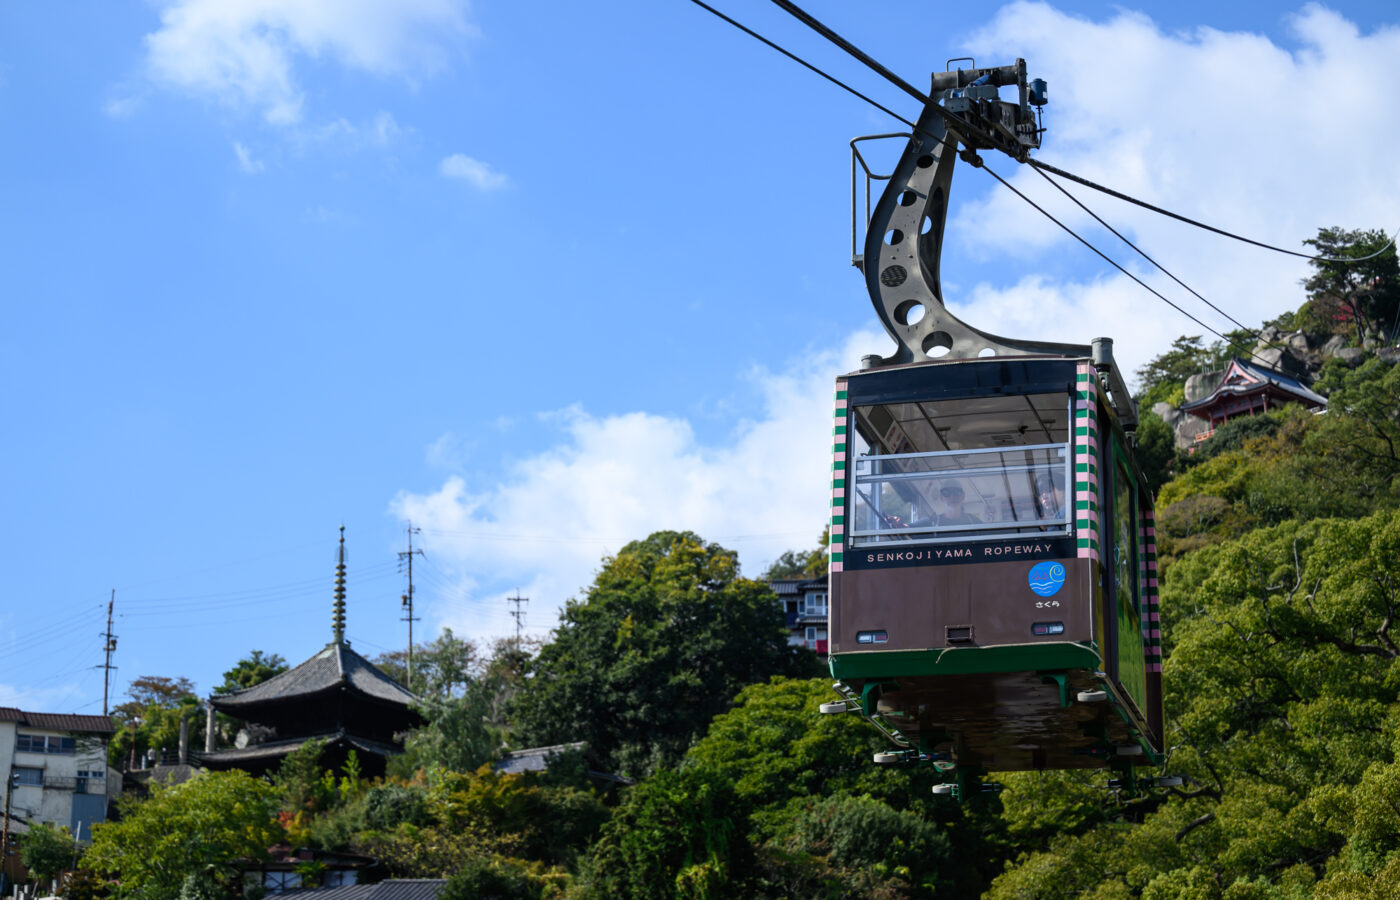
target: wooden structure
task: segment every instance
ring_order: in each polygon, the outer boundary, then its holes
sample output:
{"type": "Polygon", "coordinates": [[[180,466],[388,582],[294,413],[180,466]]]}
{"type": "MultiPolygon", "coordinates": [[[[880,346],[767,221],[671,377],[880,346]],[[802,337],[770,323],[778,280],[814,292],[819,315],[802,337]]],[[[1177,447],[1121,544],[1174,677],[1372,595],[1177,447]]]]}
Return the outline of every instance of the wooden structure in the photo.
{"type": "Polygon", "coordinates": [[[401,751],[401,734],[421,721],[412,706],[419,698],[353,650],[344,638],[345,586],[344,536],[342,531],[337,570],[332,641],[304,663],[250,688],[209,698],[211,708],[245,722],[234,749],[208,750],[200,756],[203,765],[211,769],[240,769],[258,774],[278,768],[283,758],[313,739],[325,742],[324,766],[338,767],[354,749],[366,776],[383,775],[387,758],[401,751]]]}

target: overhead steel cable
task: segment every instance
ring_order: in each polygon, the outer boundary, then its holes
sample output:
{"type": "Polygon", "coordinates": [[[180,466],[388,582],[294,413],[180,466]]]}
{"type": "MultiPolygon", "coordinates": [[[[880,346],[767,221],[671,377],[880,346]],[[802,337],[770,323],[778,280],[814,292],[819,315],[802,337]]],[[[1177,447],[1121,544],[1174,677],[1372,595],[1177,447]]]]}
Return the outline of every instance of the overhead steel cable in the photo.
{"type": "Polygon", "coordinates": [[[1396,236],[1400,236],[1400,230],[1393,235],[1386,246],[1368,255],[1360,257],[1333,257],[1309,254],[1291,250],[1248,238],[1165,209],[1102,185],[1039,160],[1029,159],[1025,161],[1049,180],[1045,173],[1053,173],[1100,192],[1156,213],[1234,240],[1262,248],[1312,261],[1336,263],[1357,263],[1376,258],[1396,245],[1396,236]]]}
{"type": "Polygon", "coordinates": [[[1236,345],[1231,340],[1150,286],[1107,255],[1009,183],[983,162],[979,167],[984,169],[1000,183],[1112,266],[1149,292],[1191,320],[1230,345],[1236,345]]]}
{"type": "Polygon", "coordinates": [[[1259,332],[1248,327],[1193,289],[1098,215],[1067,190],[1044,173],[1036,170],[1043,178],[1101,225],[1121,240],[1164,274],[1213,310],[1226,318],[1257,342],[1267,343],[1259,332]]]}
{"type": "MultiPolygon", "coordinates": [[[[933,140],[947,149],[956,150],[946,139],[940,138],[760,34],[752,30],[700,0],[690,1],[866,102],[917,132],[933,140]]],[[[792,14],[903,90],[927,104],[927,97],[821,23],[787,0],[772,1],[792,14]]],[[[988,173],[1021,198],[1121,272],[1233,348],[1241,346],[1238,340],[1233,340],[1211,327],[1144,283],[1046,211],[987,168],[988,173]]],[[[1285,349],[1272,342],[1264,341],[1258,332],[1246,327],[1192,289],[1125,238],[1066,191],[1067,196],[1156,267],[1209,306],[1260,342],[1273,349],[1285,349]]],[[[979,133],[979,129],[940,106],[935,106],[936,110],[958,130],[979,133]]],[[[1262,358],[1251,350],[1248,355],[1263,362],[1262,358]]]]}
{"type": "MultiPolygon", "coordinates": [[[[913,128],[913,124],[887,107],[774,42],[732,18],[701,0],[689,0],[691,2],[818,75],[895,119],[913,128]]],[[[927,103],[928,99],[906,84],[906,88],[914,91],[914,95],[927,103]]],[[[946,141],[934,138],[945,145],[946,141]]]]}
{"type": "MultiPolygon", "coordinates": [[[[1085,186],[1157,213],[1228,238],[1273,251],[1313,261],[1340,263],[1357,263],[1380,256],[1395,245],[1400,229],[1395,233],[1385,247],[1364,257],[1332,257],[1309,254],[1280,247],[1245,237],[1154,205],[1022,154],[1011,158],[1046,172],[1050,172],[1072,180],[1085,186]]],[[[843,37],[789,0],[772,0],[772,2],[900,89],[927,104],[929,98],[869,55],[852,44],[843,37]]],[[[958,120],[955,116],[939,107],[939,112],[950,121],[958,120]]],[[[982,131],[964,121],[963,126],[982,131]]]]}
{"type": "Polygon", "coordinates": [[[929,97],[885,67],[868,54],[858,48],[843,37],[789,0],[771,0],[778,6],[819,34],[910,95],[921,102],[927,104],[929,97]]]}

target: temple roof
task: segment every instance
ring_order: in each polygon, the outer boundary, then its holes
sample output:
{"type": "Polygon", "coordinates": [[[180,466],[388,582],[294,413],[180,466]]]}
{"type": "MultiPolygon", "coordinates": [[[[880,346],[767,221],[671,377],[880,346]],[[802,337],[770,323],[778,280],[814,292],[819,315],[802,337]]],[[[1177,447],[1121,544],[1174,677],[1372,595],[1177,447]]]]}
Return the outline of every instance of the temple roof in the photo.
{"type": "Polygon", "coordinates": [[[318,740],[323,741],[329,746],[338,744],[380,757],[387,757],[401,752],[401,747],[348,734],[343,730],[331,733],[312,735],[283,740],[267,741],[245,747],[203,752],[199,755],[201,763],[212,768],[236,767],[252,762],[269,761],[282,758],[299,749],[309,741],[318,740]]]}
{"type": "Polygon", "coordinates": [[[308,697],[342,688],[365,697],[396,705],[406,706],[418,702],[419,698],[343,643],[332,642],[312,657],[299,665],[250,688],[212,696],[209,702],[218,710],[238,716],[254,707],[308,697]]]}
{"type": "Polygon", "coordinates": [[[1179,408],[1184,412],[1203,415],[1203,411],[1217,404],[1223,396],[1248,394],[1263,390],[1270,390],[1276,395],[1283,395],[1314,408],[1327,406],[1327,399],[1306,387],[1298,379],[1276,370],[1236,357],[1227,368],[1220,382],[1210,394],[1196,401],[1184,404],[1179,408]]]}

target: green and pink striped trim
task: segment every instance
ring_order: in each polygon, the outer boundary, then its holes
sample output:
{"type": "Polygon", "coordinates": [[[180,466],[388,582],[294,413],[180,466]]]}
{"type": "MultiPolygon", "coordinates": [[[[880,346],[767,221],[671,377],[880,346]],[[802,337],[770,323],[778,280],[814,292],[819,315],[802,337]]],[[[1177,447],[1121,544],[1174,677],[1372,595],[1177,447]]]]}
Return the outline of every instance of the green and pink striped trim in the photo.
{"type": "Polygon", "coordinates": [[[1097,374],[1090,363],[1081,363],[1077,369],[1074,402],[1074,495],[1077,556],[1097,561],[1100,557],[1099,540],[1099,517],[1098,428],[1097,420],[1098,388],[1097,374]]]}
{"type": "Polygon", "coordinates": [[[1151,507],[1140,510],[1140,566],[1142,609],[1142,625],[1145,643],[1146,671],[1160,673],[1162,669],[1162,644],[1159,607],[1157,550],[1155,540],[1155,515],[1151,507]]]}
{"type": "Polygon", "coordinates": [[[841,379],[836,382],[832,459],[832,483],[829,542],[829,573],[842,572],[843,566],[846,528],[846,499],[847,477],[846,462],[848,426],[847,380],[841,379]]]}

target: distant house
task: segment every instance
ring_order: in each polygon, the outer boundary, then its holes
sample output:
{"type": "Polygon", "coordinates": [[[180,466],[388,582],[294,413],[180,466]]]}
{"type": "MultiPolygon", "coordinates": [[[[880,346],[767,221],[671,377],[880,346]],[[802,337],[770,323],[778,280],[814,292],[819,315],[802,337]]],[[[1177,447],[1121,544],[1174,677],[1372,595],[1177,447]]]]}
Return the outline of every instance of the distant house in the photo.
{"type": "MultiPolygon", "coordinates": [[[[374,886],[362,883],[373,878],[375,874],[382,876],[384,869],[373,857],[353,853],[304,848],[293,848],[290,844],[282,843],[269,848],[268,858],[264,860],[239,860],[233,864],[246,874],[255,874],[269,896],[294,891],[296,896],[305,896],[308,891],[303,881],[304,873],[314,872],[317,888],[325,889],[358,886],[363,890],[374,886]]],[[[429,900],[437,894],[427,895],[429,900]]]]}
{"type": "Polygon", "coordinates": [[[505,753],[491,766],[494,772],[504,774],[542,773],[548,771],[556,759],[573,754],[581,755],[588,765],[587,774],[598,781],[629,785],[636,783],[632,779],[594,769],[587,742],[574,742],[563,744],[524,749],[505,753]]]}
{"type": "Polygon", "coordinates": [[[446,879],[387,879],[374,884],[349,884],[341,886],[299,889],[292,895],[301,900],[436,900],[446,885],[446,879]]]}
{"type": "Polygon", "coordinates": [[[7,773],[0,807],[10,811],[9,835],[25,832],[29,825],[43,823],[66,827],[83,841],[90,838],[92,825],[106,820],[108,805],[120,794],[121,775],[107,766],[107,743],[116,730],[109,716],[28,712],[0,706],[0,769],[7,773]]]}
{"type": "Polygon", "coordinates": [[[1209,429],[1198,434],[1194,440],[1202,442],[1212,435],[1215,429],[1234,418],[1256,415],[1289,403],[1297,403],[1314,410],[1326,409],[1327,399],[1303,385],[1298,379],[1276,370],[1236,357],[1226,369],[1216,387],[1207,395],[1180,407],[1180,411],[1207,421],[1209,429]]]}
{"type": "Polygon", "coordinates": [[[258,775],[276,769],[286,756],[314,739],[326,743],[322,765],[338,768],[354,750],[363,774],[370,777],[384,774],[388,758],[402,751],[401,735],[421,722],[412,706],[419,698],[353,650],[344,636],[345,600],[344,536],[342,531],[333,608],[333,640],[305,662],[248,689],[210,696],[210,737],[215,733],[212,721],[215,709],[244,722],[234,748],[220,749],[208,745],[199,762],[210,770],[241,769],[258,775]]]}
{"type": "Polygon", "coordinates": [[[828,650],[828,582],[826,576],[814,579],[777,579],[769,581],[770,586],[778,596],[782,604],[791,645],[804,646],[824,655],[828,650]]]}

